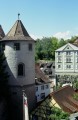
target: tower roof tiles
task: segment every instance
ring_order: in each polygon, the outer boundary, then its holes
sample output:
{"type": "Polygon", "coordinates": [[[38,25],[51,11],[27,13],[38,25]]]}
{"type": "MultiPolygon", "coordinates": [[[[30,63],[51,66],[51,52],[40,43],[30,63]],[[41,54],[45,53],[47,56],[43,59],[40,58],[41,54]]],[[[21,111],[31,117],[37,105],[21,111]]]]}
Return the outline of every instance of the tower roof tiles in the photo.
{"type": "Polygon", "coordinates": [[[22,22],[20,21],[22,20],[17,20],[13,26],[8,33],[2,40],[4,41],[5,40],[33,40],[29,35],[22,22]]]}

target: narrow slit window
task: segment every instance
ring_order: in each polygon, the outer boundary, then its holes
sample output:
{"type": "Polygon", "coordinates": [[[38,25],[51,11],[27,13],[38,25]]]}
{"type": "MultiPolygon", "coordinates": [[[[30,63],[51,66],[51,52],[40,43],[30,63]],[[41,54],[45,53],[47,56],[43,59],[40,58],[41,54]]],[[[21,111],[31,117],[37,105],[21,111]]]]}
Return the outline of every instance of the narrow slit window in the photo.
{"type": "Polygon", "coordinates": [[[14,50],[20,50],[20,43],[14,43],[14,50]]]}
{"type": "Polygon", "coordinates": [[[24,76],[25,70],[25,68],[24,63],[23,65],[22,63],[18,65],[18,76],[24,76]]]}
{"type": "Polygon", "coordinates": [[[28,46],[29,47],[29,51],[32,51],[32,44],[30,42],[28,46]]]}

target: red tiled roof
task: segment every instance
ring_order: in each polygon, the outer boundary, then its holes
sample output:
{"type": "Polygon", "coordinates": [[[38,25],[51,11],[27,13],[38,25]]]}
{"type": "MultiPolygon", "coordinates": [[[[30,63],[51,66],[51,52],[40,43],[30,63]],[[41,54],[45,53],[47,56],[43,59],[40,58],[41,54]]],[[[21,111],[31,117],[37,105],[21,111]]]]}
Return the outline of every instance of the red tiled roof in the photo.
{"type": "Polygon", "coordinates": [[[46,77],[44,73],[40,70],[39,64],[35,64],[35,77],[39,79],[40,79],[46,83],[51,81],[47,78],[49,77],[46,77]]]}
{"type": "Polygon", "coordinates": [[[76,101],[73,97],[74,93],[75,93],[74,89],[70,86],[66,86],[64,87],[63,87],[60,89],[52,93],[51,95],[59,105],[65,112],[74,113],[74,112],[78,112],[78,101],[76,101]]]}

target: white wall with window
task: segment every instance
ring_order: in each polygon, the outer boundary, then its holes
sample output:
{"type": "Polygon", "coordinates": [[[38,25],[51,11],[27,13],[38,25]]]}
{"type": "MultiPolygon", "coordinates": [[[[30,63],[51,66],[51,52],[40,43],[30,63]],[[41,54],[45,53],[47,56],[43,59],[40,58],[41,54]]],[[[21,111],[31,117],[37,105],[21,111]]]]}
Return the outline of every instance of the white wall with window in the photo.
{"type": "Polygon", "coordinates": [[[35,60],[34,58],[35,54],[35,50],[34,43],[31,41],[32,42],[28,41],[20,41],[19,40],[15,41],[7,42],[5,48],[4,52],[7,59],[7,63],[9,64],[9,68],[7,68],[10,73],[11,71],[13,72],[8,74],[13,74],[13,75],[9,77],[12,81],[14,85],[19,83],[20,84],[26,84],[26,85],[31,83],[32,84],[34,80],[32,79],[35,78],[35,70],[34,68],[35,64],[35,60]],[[17,83],[16,84],[15,79],[17,79],[17,83]],[[22,65],[19,65],[20,64],[22,65]]]}
{"type": "Polygon", "coordinates": [[[71,74],[69,73],[74,74],[76,73],[77,75],[78,71],[77,67],[78,59],[78,47],[74,46],[73,44],[67,43],[67,44],[61,47],[55,51],[55,70],[56,74],[60,75],[61,74],[71,74]]]}
{"type": "Polygon", "coordinates": [[[37,102],[41,101],[42,100],[48,95],[53,92],[53,89],[50,84],[52,83],[46,83],[48,84],[37,85],[35,86],[36,90],[36,96],[37,102]]]}

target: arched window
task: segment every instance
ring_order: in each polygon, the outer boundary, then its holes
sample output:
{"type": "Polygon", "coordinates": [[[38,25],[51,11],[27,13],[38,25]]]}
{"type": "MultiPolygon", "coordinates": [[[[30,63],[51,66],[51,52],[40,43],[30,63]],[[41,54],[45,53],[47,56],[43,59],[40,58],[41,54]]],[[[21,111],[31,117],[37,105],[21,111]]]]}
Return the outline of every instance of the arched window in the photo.
{"type": "Polygon", "coordinates": [[[24,76],[25,74],[25,65],[23,63],[19,63],[21,64],[18,64],[18,76],[24,76]]]}

